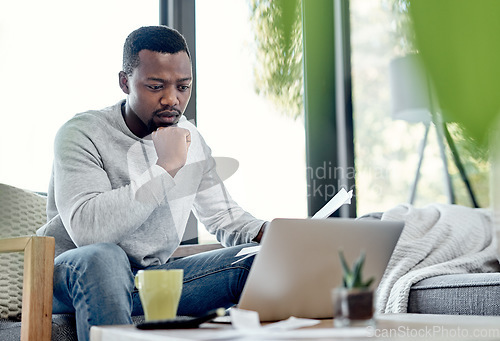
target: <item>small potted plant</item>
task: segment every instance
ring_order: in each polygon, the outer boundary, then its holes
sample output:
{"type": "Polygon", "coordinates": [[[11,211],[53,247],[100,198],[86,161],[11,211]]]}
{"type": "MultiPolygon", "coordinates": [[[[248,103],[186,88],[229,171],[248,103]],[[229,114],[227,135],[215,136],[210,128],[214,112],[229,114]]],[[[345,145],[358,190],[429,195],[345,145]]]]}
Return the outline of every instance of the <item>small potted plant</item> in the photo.
{"type": "Polygon", "coordinates": [[[373,323],[374,301],[374,292],[369,288],[375,279],[373,277],[365,281],[362,279],[362,272],[365,259],[365,255],[363,252],[355,262],[351,270],[342,251],[338,251],[343,272],[342,286],[333,290],[332,295],[334,306],[334,321],[336,326],[369,325],[373,323]]]}

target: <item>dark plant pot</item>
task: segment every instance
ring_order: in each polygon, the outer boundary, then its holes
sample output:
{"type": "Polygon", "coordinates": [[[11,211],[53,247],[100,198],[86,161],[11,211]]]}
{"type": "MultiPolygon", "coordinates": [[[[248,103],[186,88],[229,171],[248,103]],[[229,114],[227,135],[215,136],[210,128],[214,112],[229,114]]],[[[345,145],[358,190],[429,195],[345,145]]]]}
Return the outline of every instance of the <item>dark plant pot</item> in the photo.
{"type": "Polygon", "coordinates": [[[348,292],[346,297],[347,311],[347,318],[354,320],[362,320],[371,319],[373,316],[373,291],[357,291],[355,292],[348,292]]]}
{"type": "Polygon", "coordinates": [[[334,310],[334,322],[336,326],[373,325],[374,321],[373,317],[374,313],[374,292],[371,290],[355,289],[337,288],[332,291],[332,295],[334,310]]]}

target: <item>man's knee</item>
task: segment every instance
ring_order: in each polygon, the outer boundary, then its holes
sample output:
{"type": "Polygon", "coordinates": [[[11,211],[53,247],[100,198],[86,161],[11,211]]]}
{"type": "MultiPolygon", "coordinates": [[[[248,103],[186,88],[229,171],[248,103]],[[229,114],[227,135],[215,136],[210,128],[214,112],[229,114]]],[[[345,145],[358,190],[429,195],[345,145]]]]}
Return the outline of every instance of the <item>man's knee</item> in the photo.
{"type": "Polygon", "coordinates": [[[85,271],[91,269],[96,270],[116,272],[120,269],[130,269],[130,263],[124,250],[115,244],[109,243],[99,243],[84,246],[69,250],[56,257],[55,262],[56,264],[70,264],[75,267],[85,271]]]}
{"type": "Polygon", "coordinates": [[[107,243],[100,243],[79,247],[65,252],[55,258],[54,277],[54,312],[76,312],[77,316],[81,315],[80,320],[92,325],[102,324],[131,323],[130,314],[132,304],[133,276],[129,261],[125,252],[118,245],[107,243]]]}

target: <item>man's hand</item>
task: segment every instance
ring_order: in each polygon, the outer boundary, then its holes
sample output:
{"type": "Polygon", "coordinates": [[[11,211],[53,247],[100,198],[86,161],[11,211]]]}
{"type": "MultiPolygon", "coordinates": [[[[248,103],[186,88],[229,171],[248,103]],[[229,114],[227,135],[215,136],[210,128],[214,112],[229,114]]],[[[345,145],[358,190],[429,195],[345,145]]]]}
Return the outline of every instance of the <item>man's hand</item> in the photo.
{"type": "Polygon", "coordinates": [[[190,131],[186,129],[174,126],[168,127],[161,127],[152,133],[152,139],[157,153],[158,159],[156,164],[162,167],[173,177],[175,176],[179,169],[183,167],[186,162],[188,149],[191,142],[191,138],[190,131]]]}
{"type": "Polygon", "coordinates": [[[268,222],[265,222],[261,227],[257,236],[252,240],[258,243],[260,243],[263,236],[266,228],[268,224],[268,222]]]}

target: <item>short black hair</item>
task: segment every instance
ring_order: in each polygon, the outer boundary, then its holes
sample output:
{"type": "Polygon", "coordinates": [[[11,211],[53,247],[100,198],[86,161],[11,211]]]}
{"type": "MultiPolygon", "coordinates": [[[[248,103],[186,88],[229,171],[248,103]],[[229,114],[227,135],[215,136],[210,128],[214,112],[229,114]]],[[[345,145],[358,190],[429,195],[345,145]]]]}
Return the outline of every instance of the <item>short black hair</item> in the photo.
{"type": "Polygon", "coordinates": [[[173,54],[184,51],[190,56],[189,50],[185,39],[177,30],[161,25],[159,26],[144,26],[130,33],[125,42],[123,52],[123,70],[126,74],[131,75],[133,70],[138,66],[140,61],[139,56],[139,52],[142,50],[150,50],[156,52],[173,54]]]}

